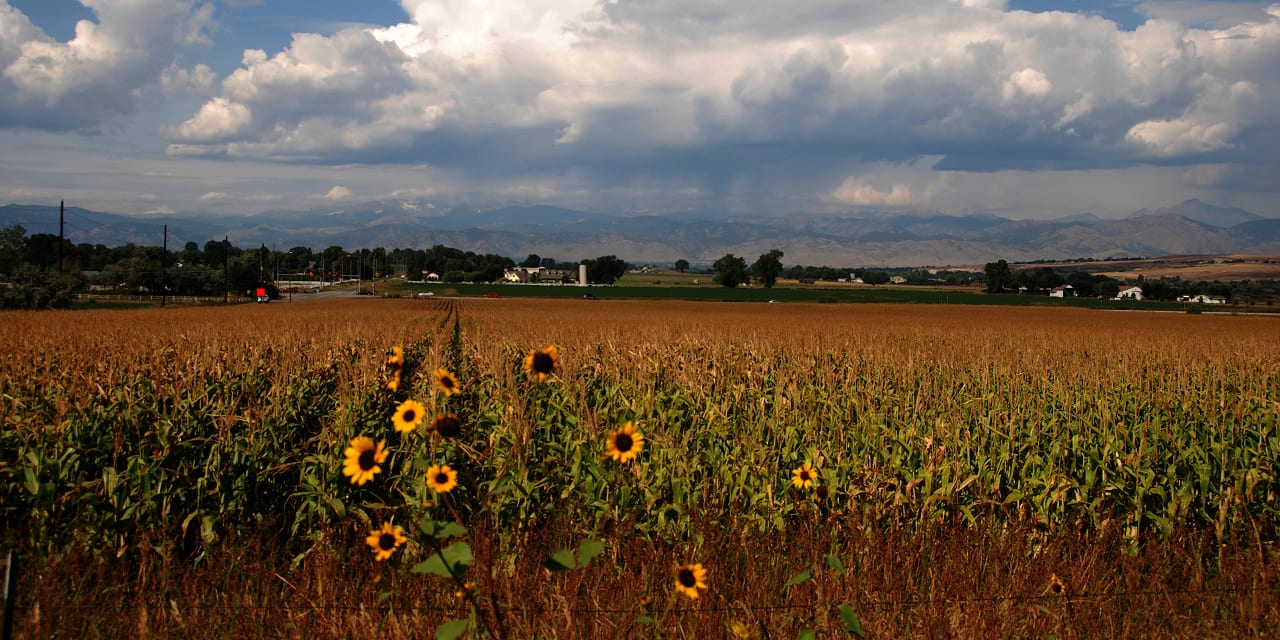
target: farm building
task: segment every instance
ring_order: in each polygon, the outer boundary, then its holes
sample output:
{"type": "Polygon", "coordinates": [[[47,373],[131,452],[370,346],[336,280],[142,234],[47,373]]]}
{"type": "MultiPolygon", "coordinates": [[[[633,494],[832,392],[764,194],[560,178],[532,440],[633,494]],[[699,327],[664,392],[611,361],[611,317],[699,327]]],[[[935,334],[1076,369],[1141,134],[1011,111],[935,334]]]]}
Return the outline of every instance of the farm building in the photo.
{"type": "Polygon", "coordinates": [[[1141,287],[1133,286],[1122,286],[1114,299],[1119,300],[1143,300],[1143,293],[1141,287]]]}

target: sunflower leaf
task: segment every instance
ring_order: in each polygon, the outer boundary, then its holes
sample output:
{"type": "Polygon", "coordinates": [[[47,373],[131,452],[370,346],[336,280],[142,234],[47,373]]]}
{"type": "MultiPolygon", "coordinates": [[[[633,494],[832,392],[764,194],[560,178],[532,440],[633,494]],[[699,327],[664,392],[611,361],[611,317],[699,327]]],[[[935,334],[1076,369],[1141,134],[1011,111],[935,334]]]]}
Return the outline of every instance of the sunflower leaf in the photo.
{"type": "Polygon", "coordinates": [[[816,634],[814,630],[810,629],[802,629],[799,633],[796,640],[816,640],[816,634]]]}
{"type": "Polygon", "coordinates": [[[850,604],[842,603],[837,606],[837,610],[844,624],[844,631],[859,638],[866,638],[866,633],[862,626],[859,618],[850,604]]]}
{"type": "Polygon", "coordinates": [[[602,553],[605,547],[604,542],[585,538],[580,543],[578,554],[577,569],[585,568],[591,561],[602,553]]]}
{"type": "Polygon", "coordinates": [[[544,561],[543,566],[549,570],[556,572],[569,570],[575,568],[576,564],[572,550],[564,549],[554,553],[544,561]]]}
{"type": "Polygon", "coordinates": [[[435,634],[436,640],[455,640],[463,634],[467,629],[469,625],[469,619],[464,618],[442,624],[436,627],[435,634]]]}
{"type": "Polygon", "coordinates": [[[448,538],[461,536],[467,534],[467,528],[464,526],[455,522],[447,521],[448,522],[437,523],[437,528],[435,534],[437,538],[442,540],[448,538]]]}
{"type": "Polygon", "coordinates": [[[447,578],[458,576],[475,560],[468,542],[459,541],[438,551],[410,570],[415,573],[426,573],[447,578]]]}

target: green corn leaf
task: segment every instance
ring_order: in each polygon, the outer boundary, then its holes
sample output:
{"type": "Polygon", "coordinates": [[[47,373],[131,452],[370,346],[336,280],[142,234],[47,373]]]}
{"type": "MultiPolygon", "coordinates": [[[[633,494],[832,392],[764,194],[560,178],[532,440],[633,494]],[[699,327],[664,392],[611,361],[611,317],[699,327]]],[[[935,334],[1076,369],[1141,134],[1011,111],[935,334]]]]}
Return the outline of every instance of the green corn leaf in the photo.
{"type": "Polygon", "coordinates": [[[784,585],[783,589],[784,591],[788,588],[792,586],[804,583],[812,579],[812,573],[809,569],[790,578],[784,585]]]}
{"type": "Polygon", "coordinates": [[[846,570],[842,562],[839,557],[831,554],[825,556],[826,564],[839,575],[843,576],[846,574],[846,570]]]}

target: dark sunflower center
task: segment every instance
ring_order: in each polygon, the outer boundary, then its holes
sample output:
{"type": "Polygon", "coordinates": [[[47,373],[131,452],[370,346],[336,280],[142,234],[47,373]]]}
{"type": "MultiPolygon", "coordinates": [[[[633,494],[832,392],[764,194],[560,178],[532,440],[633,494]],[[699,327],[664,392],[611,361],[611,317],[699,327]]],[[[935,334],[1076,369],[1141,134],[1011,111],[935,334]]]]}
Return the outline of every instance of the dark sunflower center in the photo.
{"type": "Polygon", "coordinates": [[[446,417],[437,421],[436,426],[436,430],[441,436],[453,438],[457,436],[460,432],[461,423],[458,419],[451,417],[446,417]]]}
{"type": "Polygon", "coordinates": [[[446,389],[450,389],[454,388],[455,384],[454,380],[448,376],[443,376],[440,381],[441,385],[446,389]]]}
{"type": "Polygon", "coordinates": [[[801,470],[799,478],[803,481],[809,481],[811,478],[810,473],[806,470],[801,470]]]}
{"type": "Polygon", "coordinates": [[[389,533],[382,533],[379,538],[378,543],[380,549],[386,551],[390,551],[395,549],[395,536],[389,533]]]}
{"type": "Polygon", "coordinates": [[[443,472],[438,472],[434,478],[436,485],[444,485],[448,483],[449,479],[449,475],[443,472]]]}
{"type": "Polygon", "coordinates": [[[688,588],[692,588],[696,586],[696,579],[692,570],[687,568],[683,568],[678,571],[677,578],[678,582],[684,587],[688,588]]]}
{"type": "Polygon", "coordinates": [[[416,413],[413,409],[409,409],[404,412],[403,417],[404,422],[414,422],[416,418],[416,413]]]}
{"type": "Polygon", "coordinates": [[[554,360],[549,354],[542,352],[536,352],[533,357],[533,370],[538,373],[546,374],[551,372],[554,368],[554,360]]]}
{"type": "Polygon", "coordinates": [[[630,451],[634,444],[633,438],[628,433],[618,433],[615,438],[615,446],[617,450],[624,453],[630,451]]]}
{"type": "Polygon", "coordinates": [[[361,470],[366,472],[372,469],[375,465],[374,449],[368,449],[360,452],[358,459],[358,463],[361,470]]]}

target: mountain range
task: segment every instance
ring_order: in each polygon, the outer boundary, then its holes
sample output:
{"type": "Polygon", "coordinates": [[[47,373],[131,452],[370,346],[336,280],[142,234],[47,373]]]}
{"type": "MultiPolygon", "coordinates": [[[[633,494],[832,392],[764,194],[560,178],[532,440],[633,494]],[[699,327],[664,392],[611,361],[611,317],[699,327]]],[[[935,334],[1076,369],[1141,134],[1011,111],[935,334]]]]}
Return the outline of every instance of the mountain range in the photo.
{"type": "MultiPolygon", "coordinates": [[[[684,258],[696,266],[709,264],[729,252],[749,260],[774,248],[784,251],[784,264],[882,267],[972,265],[1003,259],[1013,262],[1086,258],[1143,257],[1196,254],[1280,254],[1280,219],[1266,218],[1239,208],[1215,206],[1194,199],[1159,210],[1142,209],[1122,219],[1102,219],[1088,213],[1048,220],[1013,220],[990,215],[949,215],[932,211],[865,211],[839,215],[729,215],[712,211],[692,211],[650,215],[617,216],[542,205],[479,210],[465,207],[444,208],[423,200],[397,200],[304,210],[273,210],[251,215],[188,214],[132,216],[68,207],[65,214],[65,236],[73,243],[162,245],[167,224],[169,249],[225,238],[241,248],[265,246],[283,250],[300,245],[319,251],[334,244],[349,250],[363,248],[430,248],[433,244],[521,259],[530,254],[568,261],[613,254],[632,263],[668,263],[684,258]]],[[[59,206],[9,204],[0,207],[0,228],[20,223],[28,233],[58,234],[59,206]]]]}

